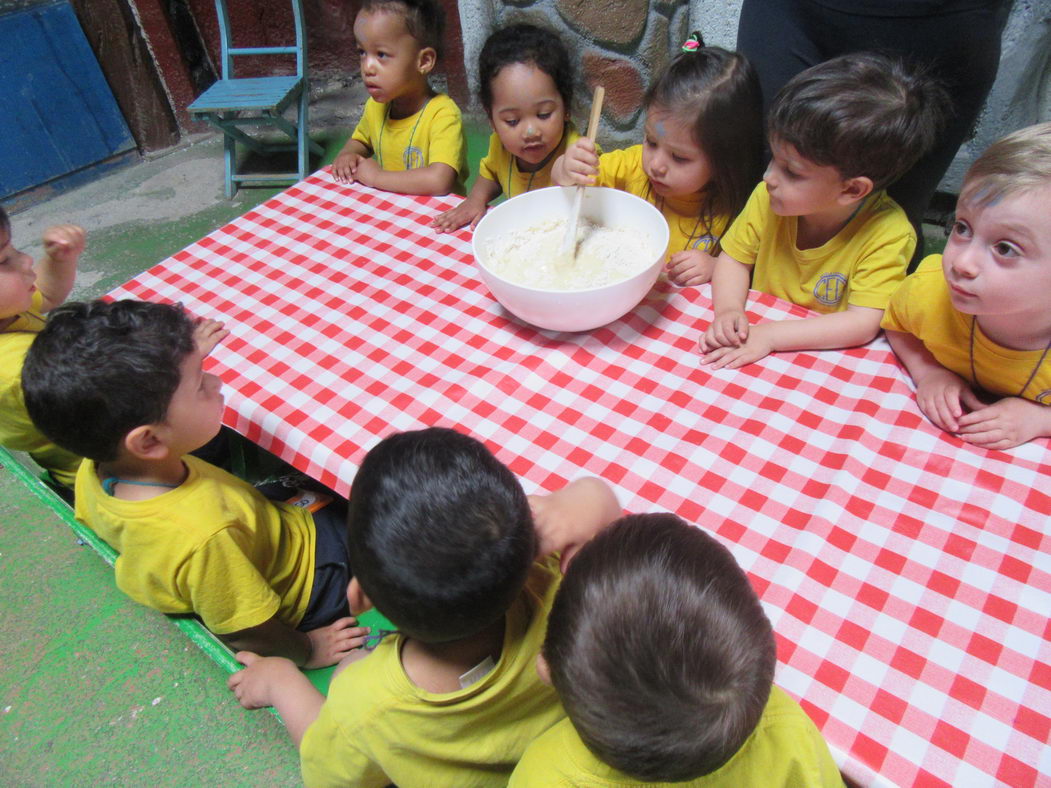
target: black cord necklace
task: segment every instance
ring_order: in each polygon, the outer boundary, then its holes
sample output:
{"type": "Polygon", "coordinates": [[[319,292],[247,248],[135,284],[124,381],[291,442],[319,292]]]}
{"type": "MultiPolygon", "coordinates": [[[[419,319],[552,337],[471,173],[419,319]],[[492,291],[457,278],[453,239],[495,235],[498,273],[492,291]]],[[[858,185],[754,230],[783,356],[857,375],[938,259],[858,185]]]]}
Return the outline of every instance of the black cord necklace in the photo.
{"type": "MultiPolygon", "coordinates": [[[[983,388],[979,382],[976,370],[974,351],[975,344],[976,324],[976,316],[972,315],[970,331],[969,352],[969,356],[971,375],[973,385],[977,388],[983,388]]],[[[1043,364],[1051,349],[1051,340],[1049,340],[1040,357],[1026,381],[1016,396],[1021,398],[1032,382],[1043,364]]]]}

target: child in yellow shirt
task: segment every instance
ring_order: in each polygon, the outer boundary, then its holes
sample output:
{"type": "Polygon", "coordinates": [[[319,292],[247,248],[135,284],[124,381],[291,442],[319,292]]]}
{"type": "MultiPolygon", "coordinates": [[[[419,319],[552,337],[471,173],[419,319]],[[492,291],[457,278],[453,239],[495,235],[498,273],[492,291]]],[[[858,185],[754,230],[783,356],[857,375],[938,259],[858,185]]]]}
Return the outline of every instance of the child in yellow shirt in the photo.
{"type": "Polygon", "coordinates": [[[713,320],[699,340],[703,364],[737,369],[776,351],[841,348],[867,343],[878,334],[885,304],[903,278],[917,240],[904,212],[884,191],[934,143],[946,103],[945,91],[890,58],[870,53],[855,53],[824,62],[795,76],[775,98],[767,123],[772,159],[763,178],[723,239],[723,249],[712,277],[713,320]],[[750,324],[745,309],[749,287],[823,313],[815,317],[750,324]]]}
{"type": "Polygon", "coordinates": [[[494,131],[490,138],[488,152],[479,164],[479,175],[467,198],[459,205],[437,217],[432,225],[441,231],[449,232],[470,224],[472,230],[486,213],[489,204],[501,194],[508,198],[534,189],[551,185],[551,165],[579,135],[571,119],[574,76],[568,51],[556,33],[528,24],[517,24],[496,31],[487,39],[479,56],[480,99],[494,131]]]}
{"type": "Polygon", "coordinates": [[[358,627],[348,611],[344,591],[350,571],[343,534],[344,515],[335,502],[315,511],[269,500],[249,484],[190,454],[210,441],[220,429],[224,406],[219,378],[203,371],[202,361],[227,332],[216,320],[193,321],[179,306],[135,301],[68,303],[54,310],[26,356],[22,377],[27,410],[42,432],[57,444],[86,458],[76,475],[76,515],[120,554],[115,563],[116,584],[135,601],[167,613],[196,613],[217,636],[232,647],[283,655],[306,667],[330,666],[364,642],[367,630],[358,627]]]}
{"type": "Polygon", "coordinates": [[[759,84],[754,69],[743,56],[715,47],[705,47],[696,32],[647,92],[645,133],[643,144],[599,155],[593,142],[583,137],[570,145],[552,168],[552,180],[559,185],[596,185],[621,189],[653,203],[667,220],[670,232],[666,269],[669,278],[683,287],[708,283],[725,229],[743,206],[761,171],[762,139],[759,84]]]}
{"type": "Polygon", "coordinates": [[[21,385],[22,368],[26,352],[45,321],[44,314],[65,300],[73,286],[78,260],[85,246],[84,230],[77,225],[62,225],[49,228],[43,234],[44,257],[34,266],[32,259],[13,245],[10,220],[5,210],[0,206],[0,444],[6,448],[26,452],[60,484],[72,488],[81,457],[58,446],[46,438],[32,422],[26,410],[21,385]]]}
{"type": "Polygon", "coordinates": [[[531,743],[510,779],[509,788],[550,788],[561,785],[606,788],[654,784],[698,788],[843,788],[842,778],[818,729],[797,703],[772,683],[776,658],[773,630],[747,577],[728,550],[706,533],[673,515],[656,513],[624,516],[583,547],[570,564],[551,609],[538,672],[558,690],[568,716],[531,743]]]}
{"type": "Polygon", "coordinates": [[[1051,312],[1047,299],[1051,289],[1051,223],[1047,220],[1051,198],[1051,122],[1019,130],[993,144],[972,165],[964,179],[952,231],[943,255],[930,255],[893,295],[882,322],[890,344],[914,380],[919,408],[935,425],[974,445],[1003,450],[1051,433],[1051,312]],[[990,404],[976,392],[985,390],[996,397],[990,404]]]}
{"type": "Polygon", "coordinates": [[[577,548],[621,513],[611,490],[598,479],[582,478],[548,495],[526,496],[514,475],[477,440],[449,429],[434,428],[392,435],[370,450],[354,479],[348,521],[350,551],[355,573],[346,593],[356,614],[374,606],[398,628],[398,634],[381,642],[374,652],[337,669],[326,700],[288,661],[241,653],[236,656],[247,667],[228,681],[243,706],[251,708],[274,705],[299,749],[306,786],[503,786],[528,743],[565,716],[554,691],[541,683],[534,669],[550,606],[561,577],[561,567],[577,548]]]}
{"type": "Polygon", "coordinates": [[[370,95],[356,129],[332,164],[332,172],[337,181],[354,182],[398,193],[442,195],[454,191],[462,194],[467,173],[466,150],[460,110],[448,95],[434,93],[427,80],[439,57],[444,20],[442,8],[435,0],[364,0],[354,24],[362,78],[370,95]]]}

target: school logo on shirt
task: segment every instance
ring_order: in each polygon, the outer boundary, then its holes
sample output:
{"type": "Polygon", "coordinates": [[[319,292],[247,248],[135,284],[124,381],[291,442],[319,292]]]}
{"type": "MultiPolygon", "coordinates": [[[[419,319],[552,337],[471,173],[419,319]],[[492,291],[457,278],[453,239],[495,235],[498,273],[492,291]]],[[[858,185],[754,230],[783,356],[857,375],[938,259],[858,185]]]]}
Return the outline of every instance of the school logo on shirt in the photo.
{"type": "Polygon", "coordinates": [[[419,168],[424,166],[423,156],[422,151],[417,147],[411,146],[404,149],[403,160],[404,165],[407,170],[419,168]]]}
{"type": "Polygon", "coordinates": [[[1051,405],[1051,388],[1043,391],[1035,397],[1035,401],[1039,404],[1046,405],[1051,405]]]}
{"type": "Polygon", "coordinates": [[[845,276],[839,273],[827,273],[821,276],[814,288],[813,293],[814,297],[821,303],[825,305],[832,306],[838,304],[846,290],[847,280],[845,276]]]}
{"type": "Polygon", "coordinates": [[[692,249],[697,249],[707,253],[710,253],[716,242],[716,238],[712,235],[707,233],[698,237],[692,245],[692,249]]]}

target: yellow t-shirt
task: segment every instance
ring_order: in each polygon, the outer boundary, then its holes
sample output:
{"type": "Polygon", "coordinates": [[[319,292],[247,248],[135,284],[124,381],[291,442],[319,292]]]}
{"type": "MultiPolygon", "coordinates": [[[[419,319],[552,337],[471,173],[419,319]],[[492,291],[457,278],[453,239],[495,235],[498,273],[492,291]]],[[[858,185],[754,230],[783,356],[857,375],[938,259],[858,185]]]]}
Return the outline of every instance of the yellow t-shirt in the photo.
{"type": "MultiPolygon", "coordinates": [[[[891,298],[882,321],[882,328],[911,334],[919,339],[941,365],[972,383],[976,383],[972,375],[972,316],[961,313],[953,307],[942,269],[942,255],[932,255],[925,258],[914,273],[907,277],[891,298]]],[[[1043,354],[1043,350],[1016,350],[1003,347],[985,336],[979,325],[974,324],[973,361],[978,385],[990,392],[1005,396],[1019,396],[1046,405],[1051,405],[1051,353],[1044,357],[1040,369],[1033,373],[1043,354]]]]}
{"type": "Polygon", "coordinates": [[[37,464],[49,471],[55,480],[67,487],[72,487],[82,458],[50,442],[33,424],[26,410],[21,383],[21,373],[26,354],[37,333],[43,328],[45,320],[40,311],[43,301],[42,293],[38,290],[33,292],[30,310],[17,316],[14,322],[0,332],[0,445],[9,449],[27,452],[37,464]]]}
{"type": "Polygon", "coordinates": [[[276,615],[287,624],[295,627],[305,614],[313,584],[315,537],[312,515],[304,509],[270,501],[249,484],[200,459],[187,454],[183,459],[189,473],[182,485],[150,499],[137,501],[119,499],[103,492],[94,461],[84,461],[76,479],[75,514],[120,554],[115,566],[117,586],[136,601],[166,613],[196,613],[215,634],[226,634],[259,625],[276,615]]]}
{"type": "Polygon", "coordinates": [[[551,186],[551,169],[555,160],[564,153],[567,146],[579,138],[579,134],[572,121],[567,121],[560,143],[550,155],[547,163],[541,168],[533,172],[523,172],[519,170],[516,158],[503,146],[495,131],[490,137],[488,153],[479,161],[479,176],[498,183],[506,199],[535,189],[551,186]]]}
{"type": "Polygon", "coordinates": [[[779,688],[773,686],[770,699],[755,730],[733,757],[717,771],[690,781],[670,783],[643,783],[622,773],[599,760],[585,745],[568,719],[551,728],[531,745],[519,763],[508,784],[509,788],[553,788],[573,786],[596,788],[648,785],[672,786],[686,788],[843,788],[843,780],[824,740],[814,724],[798,704],[779,688]]]}
{"type": "Polygon", "coordinates": [[[655,205],[665,218],[669,226],[670,234],[667,255],[688,249],[698,249],[712,254],[731,219],[727,216],[715,216],[709,226],[699,219],[702,202],[701,197],[666,199],[655,195],[642,166],[642,144],[602,154],[599,158],[599,170],[596,185],[616,188],[642,198],[655,205]]]}
{"type": "Polygon", "coordinates": [[[796,245],[798,217],[782,217],[773,213],[765,183],[760,183],[754,190],[743,210],[730,227],[723,240],[723,250],[738,262],[753,266],[752,288],[823,313],[842,311],[849,305],[883,309],[904,275],[916,243],[915,233],[903,210],[883,191],[870,195],[843,229],[824,244],[813,249],[799,250],[796,245]]]}
{"type": "Polygon", "coordinates": [[[350,665],[332,681],[327,698],[316,721],[306,730],[300,749],[303,779],[307,787],[330,786],[449,786],[464,788],[505,785],[513,768],[531,741],[565,716],[555,691],[540,681],[534,665],[544,637],[547,617],[561,578],[557,561],[550,559],[533,565],[525,586],[506,614],[503,648],[496,666],[480,680],[455,693],[433,694],[414,685],[405,674],[400,657],[403,640],[400,636],[385,639],[369,657],[350,665]]]}
{"type": "Polygon", "coordinates": [[[390,171],[401,171],[420,168],[435,163],[444,163],[457,171],[458,193],[463,193],[463,186],[468,174],[466,159],[466,146],[460,109],[447,94],[435,94],[417,113],[404,118],[392,119],[387,116],[388,106],[367,98],[361,118],[351,137],[368,147],[381,168],[390,171]]]}

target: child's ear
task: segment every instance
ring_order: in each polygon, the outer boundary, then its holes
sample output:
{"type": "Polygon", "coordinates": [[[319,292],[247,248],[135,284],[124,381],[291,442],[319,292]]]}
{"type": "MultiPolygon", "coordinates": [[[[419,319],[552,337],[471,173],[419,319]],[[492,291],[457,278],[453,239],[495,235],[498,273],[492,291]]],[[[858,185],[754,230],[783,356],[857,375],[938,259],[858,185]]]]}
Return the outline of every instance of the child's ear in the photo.
{"type": "Polygon", "coordinates": [[[843,181],[840,199],[841,204],[847,204],[859,201],[868,196],[873,190],[874,185],[872,180],[866,176],[856,176],[843,181]]]}
{"type": "Polygon", "coordinates": [[[350,611],[354,617],[372,609],[373,605],[361,587],[356,577],[352,577],[347,588],[347,598],[350,611]]]}
{"type": "Polygon", "coordinates": [[[122,444],[124,449],[135,458],[142,460],[162,460],[168,458],[169,452],[162,425],[149,424],[137,427],[130,431],[125,437],[122,444]]]}
{"type": "Polygon", "coordinates": [[[542,653],[538,653],[536,660],[536,671],[541,681],[548,686],[552,686],[549,666],[542,653]]]}
{"type": "Polygon", "coordinates": [[[419,73],[423,75],[427,75],[432,71],[436,64],[437,60],[437,51],[432,47],[424,47],[418,52],[417,65],[419,73]]]}

